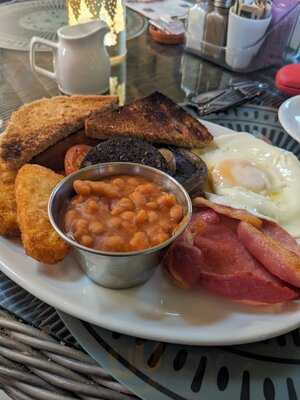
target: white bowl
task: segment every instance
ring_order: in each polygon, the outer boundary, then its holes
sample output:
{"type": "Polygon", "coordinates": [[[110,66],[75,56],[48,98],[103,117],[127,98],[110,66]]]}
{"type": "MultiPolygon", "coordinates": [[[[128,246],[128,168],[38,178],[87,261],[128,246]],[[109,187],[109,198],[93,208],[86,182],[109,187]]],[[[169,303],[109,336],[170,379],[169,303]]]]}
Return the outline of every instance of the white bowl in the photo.
{"type": "Polygon", "coordinates": [[[278,110],[278,114],[279,120],[281,124],[288,134],[293,138],[300,144],[300,95],[289,98],[283,103],[278,110]]]}

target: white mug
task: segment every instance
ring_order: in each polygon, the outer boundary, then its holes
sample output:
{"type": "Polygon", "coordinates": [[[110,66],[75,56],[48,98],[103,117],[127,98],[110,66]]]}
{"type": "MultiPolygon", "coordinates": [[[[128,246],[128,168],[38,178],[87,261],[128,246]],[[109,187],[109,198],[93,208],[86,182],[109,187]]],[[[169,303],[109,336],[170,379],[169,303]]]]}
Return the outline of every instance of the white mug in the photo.
{"type": "Polygon", "coordinates": [[[79,94],[101,94],[109,91],[110,65],[110,60],[104,44],[104,36],[109,30],[108,26],[103,21],[92,21],[87,23],[63,27],[58,30],[58,42],[49,41],[49,40],[37,37],[33,37],[30,44],[30,63],[33,71],[56,81],[61,92],[68,95],[79,94]],[[54,58],[53,63],[53,72],[41,67],[36,64],[35,55],[36,47],[39,43],[52,49],[54,58]]]}

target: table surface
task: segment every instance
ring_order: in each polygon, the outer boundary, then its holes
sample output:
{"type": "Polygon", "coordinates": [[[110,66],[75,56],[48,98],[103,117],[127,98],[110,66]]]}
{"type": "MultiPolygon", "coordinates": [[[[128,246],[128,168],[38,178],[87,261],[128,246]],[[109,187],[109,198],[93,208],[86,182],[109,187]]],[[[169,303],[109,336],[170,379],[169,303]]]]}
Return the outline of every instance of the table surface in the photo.
{"type": "MultiPolygon", "coordinates": [[[[244,75],[238,75],[223,69],[192,55],[185,53],[182,46],[166,46],[155,43],[146,32],[142,35],[128,42],[128,49],[127,60],[122,64],[112,69],[112,75],[126,83],[126,102],[147,95],[155,90],[159,90],[176,101],[182,101],[186,94],[203,92],[225,86],[233,80],[246,79],[259,79],[269,82],[272,86],[276,69],[272,68],[260,72],[244,75]]],[[[59,94],[56,83],[50,79],[35,75],[31,72],[28,52],[22,52],[0,49],[0,118],[7,119],[12,111],[22,104],[45,96],[48,97],[59,94]]],[[[51,53],[40,53],[37,58],[38,63],[49,68],[52,62],[51,53]]],[[[278,100],[278,95],[272,88],[270,92],[271,96],[278,100]]]]}

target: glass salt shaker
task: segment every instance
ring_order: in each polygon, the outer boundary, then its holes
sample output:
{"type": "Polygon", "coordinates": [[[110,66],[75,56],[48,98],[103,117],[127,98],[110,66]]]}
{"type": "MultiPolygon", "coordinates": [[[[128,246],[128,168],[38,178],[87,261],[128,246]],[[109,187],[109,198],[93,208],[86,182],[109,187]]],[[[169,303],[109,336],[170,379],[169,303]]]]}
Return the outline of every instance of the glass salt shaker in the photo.
{"type": "Polygon", "coordinates": [[[211,11],[213,7],[213,0],[197,0],[196,4],[192,7],[190,9],[188,14],[186,30],[186,42],[185,44],[187,49],[197,50],[200,51],[204,33],[204,28],[205,20],[207,13],[211,11]]]}

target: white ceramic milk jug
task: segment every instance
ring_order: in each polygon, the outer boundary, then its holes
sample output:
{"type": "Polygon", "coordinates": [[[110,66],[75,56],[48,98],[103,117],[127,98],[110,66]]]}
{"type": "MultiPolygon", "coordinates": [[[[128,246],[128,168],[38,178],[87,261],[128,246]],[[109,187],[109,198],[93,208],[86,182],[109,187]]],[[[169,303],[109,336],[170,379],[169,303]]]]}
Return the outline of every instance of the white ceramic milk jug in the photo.
{"type": "Polygon", "coordinates": [[[64,26],[58,30],[58,43],[37,37],[32,38],[30,46],[30,62],[32,70],[56,81],[61,92],[69,95],[76,94],[101,94],[109,90],[110,64],[110,60],[104,44],[104,36],[110,30],[105,22],[98,20],[72,26],[64,26]],[[50,47],[53,51],[54,60],[53,65],[54,71],[52,72],[37,65],[35,59],[36,44],[41,44],[50,47]]]}

